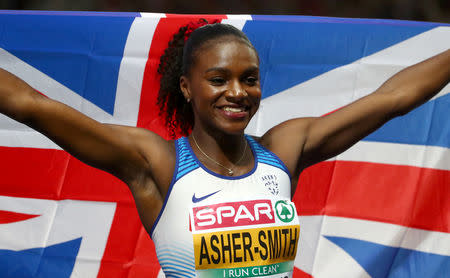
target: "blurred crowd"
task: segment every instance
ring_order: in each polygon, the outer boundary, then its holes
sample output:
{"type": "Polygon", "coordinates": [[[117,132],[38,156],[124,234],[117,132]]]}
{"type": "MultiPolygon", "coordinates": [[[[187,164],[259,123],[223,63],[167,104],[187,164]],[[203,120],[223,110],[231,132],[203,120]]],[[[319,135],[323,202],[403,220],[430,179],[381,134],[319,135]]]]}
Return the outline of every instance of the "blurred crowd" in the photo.
{"type": "Polygon", "coordinates": [[[450,22],[450,0],[444,0],[221,0],[117,0],[0,0],[0,9],[29,10],[52,10],[103,11],[134,11],[145,12],[213,14],[281,14],[325,16],[342,17],[402,19],[423,21],[450,22]]]}

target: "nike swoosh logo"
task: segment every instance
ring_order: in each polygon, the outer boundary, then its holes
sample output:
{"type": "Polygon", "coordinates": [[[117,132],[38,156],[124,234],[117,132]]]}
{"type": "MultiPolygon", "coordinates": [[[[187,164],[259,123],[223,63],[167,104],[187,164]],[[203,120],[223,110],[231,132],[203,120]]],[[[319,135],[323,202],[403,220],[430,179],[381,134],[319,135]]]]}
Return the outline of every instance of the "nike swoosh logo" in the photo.
{"type": "Polygon", "coordinates": [[[202,201],[208,198],[221,191],[222,190],[219,190],[217,191],[204,196],[196,198],[198,197],[195,196],[195,192],[194,195],[192,197],[192,202],[195,203],[202,201]]]}

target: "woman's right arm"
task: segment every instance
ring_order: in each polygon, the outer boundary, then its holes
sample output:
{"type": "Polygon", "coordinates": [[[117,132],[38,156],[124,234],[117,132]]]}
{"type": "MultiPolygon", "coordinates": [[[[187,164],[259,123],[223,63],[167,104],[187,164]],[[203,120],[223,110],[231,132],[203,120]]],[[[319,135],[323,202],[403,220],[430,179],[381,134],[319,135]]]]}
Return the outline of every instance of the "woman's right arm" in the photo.
{"type": "Polygon", "coordinates": [[[156,161],[162,166],[161,161],[155,160],[159,157],[166,157],[166,161],[170,162],[168,142],[152,132],[137,128],[104,124],[98,122],[64,104],[50,99],[40,94],[20,79],[6,71],[0,68],[0,113],[4,114],[13,119],[25,124],[43,134],[74,156],[85,163],[113,174],[129,185],[135,184],[136,180],[145,177],[152,177],[152,173],[158,172],[156,161]]]}

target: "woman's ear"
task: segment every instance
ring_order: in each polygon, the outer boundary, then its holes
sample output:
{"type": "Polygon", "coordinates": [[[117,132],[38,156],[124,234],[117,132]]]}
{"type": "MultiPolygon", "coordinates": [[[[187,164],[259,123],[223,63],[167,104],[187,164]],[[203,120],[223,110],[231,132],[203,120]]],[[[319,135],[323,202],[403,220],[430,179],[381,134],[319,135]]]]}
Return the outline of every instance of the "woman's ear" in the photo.
{"type": "Polygon", "coordinates": [[[189,81],[187,77],[185,76],[181,76],[180,79],[180,88],[187,102],[190,102],[191,98],[191,95],[189,85],[189,81]]]}

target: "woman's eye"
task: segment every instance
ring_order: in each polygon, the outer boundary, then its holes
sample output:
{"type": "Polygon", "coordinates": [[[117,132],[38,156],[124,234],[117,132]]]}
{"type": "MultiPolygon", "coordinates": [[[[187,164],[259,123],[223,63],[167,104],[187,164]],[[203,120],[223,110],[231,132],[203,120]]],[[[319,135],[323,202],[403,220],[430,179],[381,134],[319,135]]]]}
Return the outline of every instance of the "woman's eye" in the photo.
{"type": "Polygon", "coordinates": [[[253,77],[247,77],[245,80],[245,82],[249,85],[255,85],[258,80],[257,78],[253,77]]]}
{"type": "Polygon", "coordinates": [[[225,83],[225,79],[217,77],[213,78],[211,78],[210,81],[213,85],[221,85],[225,83]]]}

